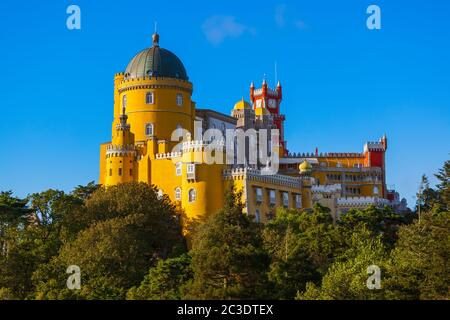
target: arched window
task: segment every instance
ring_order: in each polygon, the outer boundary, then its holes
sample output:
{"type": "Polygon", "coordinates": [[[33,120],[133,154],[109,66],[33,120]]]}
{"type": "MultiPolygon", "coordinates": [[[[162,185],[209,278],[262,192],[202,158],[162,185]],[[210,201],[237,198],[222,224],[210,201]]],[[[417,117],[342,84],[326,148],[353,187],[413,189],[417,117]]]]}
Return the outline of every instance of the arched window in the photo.
{"type": "Polygon", "coordinates": [[[154,127],[153,123],[147,123],[145,127],[145,135],[148,137],[150,137],[154,135],[154,127]]]}
{"type": "Polygon", "coordinates": [[[127,96],[125,95],[123,95],[122,100],[122,108],[125,108],[126,106],[127,100],[127,96]]]}
{"type": "Polygon", "coordinates": [[[175,190],[175,200],[179,200],[177,201],[181,200],[181,188],[179,187],[178,186],[175,190]]]}
{"type": "Polygon", "coordinates": [[[190,189],[188,193],[188,198],[189,202],[194,202],[196,199],[196,193],[195,189],[190,189]]]}
{"type": "Polygon", "coordinates": [[[377,186],[374,186],[373,191],[374,194],[377,195],[379,194],[379,190],[377,186]]]}
{"type": "Polygon", "coordinates": [[[178,106],[182,106],[183,104],[183,95],[181,93],[177,93],[176,98],[177,107],[178,106]]]}
{"type": "Polygon", "coordinates": [[[183,136],[183,128],[181,124],[177,124],[176,127],[177,136],[180,138],[183,136]]]}
{"type": "Polygon", "coordinates": [[[154,96],[153,92],[147,92],[146,95],[146,104],[153,104],[154,102],[154,96]]]}

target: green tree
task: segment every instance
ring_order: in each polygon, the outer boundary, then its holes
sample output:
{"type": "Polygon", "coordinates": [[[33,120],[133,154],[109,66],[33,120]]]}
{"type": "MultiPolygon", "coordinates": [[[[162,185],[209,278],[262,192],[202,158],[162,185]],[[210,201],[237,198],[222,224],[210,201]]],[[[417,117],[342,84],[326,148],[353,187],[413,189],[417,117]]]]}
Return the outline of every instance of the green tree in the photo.
{"type": "MultiPolygon", "coordinates": [[[[304,300],[330,300],[379,299],[383,299],[383,291],[376,289],[370,290],[367,286],[367,280],[369,276],[367,272],[367,268],[372,265],[377,265],[382,271],[386,262],[387,255],[386,250],[380,235],[376,236],[364,226],[360,224],[351,236],[350,246],[341,256],[336,259],[322,279],[321,284],[318,286],[311,282],[307,284],[305,292],[297,294],[297,299],[304,300]]],[[[383,276],[383,271],[380,275],[383,276]]]]}
{"type": "Polygon", "coordinates": [[[266,273],[269,265],[269,258],[263,247],[260,226],[242,212],[241,193],[236,191],[231,183],[225,196],[225,206],[221,211],[207,218],[194,234],[192,249],[192,267],[195,279],[189,288],[187,298],[214,299],[248,299],[265,297],[267,281],[266,273]]]}
{"type": "Polygon", "coordinates": [[[264,230],[264,244],[271,257],[269,279],[274,283],[276,296],[283,299],[293,299],[298,291],[303,291],[307,282],[311,281],[316,282],[320,281],[321,274],[325,273],[337,253],[341,242],[339,238],[328,208],[316,204],[311,212],[307,211],[300,212],[295,210],[278,209],[275,219],[268,223],[264,230]]]}
{"type": "Polygon", "coordinates": [[[78,233],[74,240],[64,244],[57,256],[52,259],[49,263],[42,266],[34,273],[33,280],[37,288],[36,297],[40,299],[68,298],[73,299],[123,299],[130,288],[139,284],[142,280],[147,270],[156,263],[158,258],[166,258],[171,255],[176,255],[185,250],[178,214],[168,197],[158,199],[156,189],[143,183],[131,183],[105,188],[100,188],[91,195],[83,208],[82,219],[88,226],[78,233]],[[82,290],[74,291],[66,289],[66,280],[68,276],[65,272],[66,268],[71,265],[76,265],[81,268],[82,276],[82,290]]]}
{"type": "Polygon", "coordinates": [[[362,210],[353,209],[344,214],[342,214],[337,224],[344,229],[340,233],[349,235],[347,237],[352,234],[354,229],[363,225],[376,235],[381,235],[384,243],[390,248],[394,246],[397,239],[397,232],[400,225],[406,223],[406,219],[395,212],[390,206],[386,206],[383,208],[379,208],[372,205],[362,210]]]}
{"type": "Polygon", "coordinates": [[[444,164],[443,168],[439,169],[438,173],[436,174],[435,175],[439,182],[437,185],[437,188],[440,194],[441,206],[442,206],[441,210],[444,211],[450,211],[450,160],[447,160],[444,164]]]}
{"type": "Polygon", "coordinates": [[[450,212],[440,213],[441,214],[425,213],[423,214],[420,221],[417,220],[411,225],[402,226],[399,231],[399,239],[395,248],[392,253],[392,259],[388,267],[389,276],[387,283],[387,297],[391,299],[450,299],[449,285],[450,281],[450,212]]]}
{"type": "Polygon", "coordinates": [[[127,294],[127,299],[134,300],[177,300],[182,299],[185,287],[193,279],[193,273],[191,265],[191,257],[187,254],[180,255],[181,256],[164,260],[159,260],[156,266],[151,268],[139,286],[130,289],[127,294]]]}

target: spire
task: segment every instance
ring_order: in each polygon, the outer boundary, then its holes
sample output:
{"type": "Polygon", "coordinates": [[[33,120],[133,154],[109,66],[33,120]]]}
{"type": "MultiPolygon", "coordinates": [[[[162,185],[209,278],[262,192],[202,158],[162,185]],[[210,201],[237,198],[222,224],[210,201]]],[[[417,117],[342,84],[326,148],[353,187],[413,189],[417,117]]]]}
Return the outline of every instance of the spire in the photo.
{"type": "Polygon", "coordinates": [[[266,79],[266,74],[264,74],[263,77],[263,84],[262,82],[263,86],[267,84],[266,79]]]}
{"type": "Polygon", "coordinates": [[[277,87],[281,87],[280,81],[278,79],[277,86],[277,87]]]}
{"type": "Polygon", "coordinates": [[[254,82],[252,81],[250,85],[250,88],[254,88],[254,82]]]}

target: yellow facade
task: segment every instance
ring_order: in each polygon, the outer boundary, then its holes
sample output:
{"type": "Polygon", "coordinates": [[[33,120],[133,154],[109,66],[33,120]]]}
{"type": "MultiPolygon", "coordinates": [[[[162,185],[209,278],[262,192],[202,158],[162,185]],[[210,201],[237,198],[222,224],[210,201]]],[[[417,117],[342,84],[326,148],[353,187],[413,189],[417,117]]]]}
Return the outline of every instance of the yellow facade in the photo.
{"type": "MultiPolygon", "coordinates": [[[[372,198],[381,197],[384,187],[384,168],[373,168],[367,165],[367,155],[317,155],[289,156],[281,158],[279,172],[273,175],[266,175],[256,168],[235,167],[229,164],[211,163],[204,156],[209,144],[194,138],[194,122],[197,116],[195,104],[192,100],[193,87],[179,59],[169,51],[159,47],[159,37],[154,35],[153,46],[139,53],[130,63],[125,71],[114,76],[114,116],[111,141],[100,145],[100,170],[99,183],[106,186],[135,181],[156,185],[160,192],[166,194],[185,211],[188,218],[200,218],[218,211],[223,205],[223,196],[227,183],[233,182],[239,190],[243,191],[243,201],[246,213],[264,223],[273,217],[276,208],[308,209],[317,201],[332,208],[333,215],[337,216],[340,204],[347,209],[354,204],[370,202],[372,198]]],[[[253,107],[242,99],[235,106],[235,110],[249,110],[253,107]]],[[[271,114],[267,109],[257,109],[256,117],[271,114]]],[[[223,155],[224,149],[218,148],[217,155],[223,155]]],[[[370,148],[377,148],[377,143],[370,148]]]]}

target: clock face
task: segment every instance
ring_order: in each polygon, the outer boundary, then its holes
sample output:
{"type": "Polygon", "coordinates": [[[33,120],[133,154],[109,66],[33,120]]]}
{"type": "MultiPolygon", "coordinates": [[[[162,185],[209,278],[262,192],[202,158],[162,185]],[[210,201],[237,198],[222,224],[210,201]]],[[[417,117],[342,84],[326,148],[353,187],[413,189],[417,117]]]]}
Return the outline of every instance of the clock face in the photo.
{"type": "Polygon", "coordinates": [[[276,100],[274,99],[269,99],[268,102],[268,106],[271,108],[275,108],[276,106],[276,100]]]}

